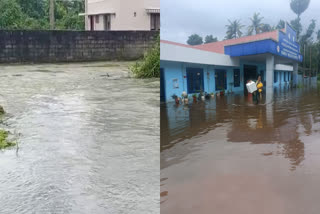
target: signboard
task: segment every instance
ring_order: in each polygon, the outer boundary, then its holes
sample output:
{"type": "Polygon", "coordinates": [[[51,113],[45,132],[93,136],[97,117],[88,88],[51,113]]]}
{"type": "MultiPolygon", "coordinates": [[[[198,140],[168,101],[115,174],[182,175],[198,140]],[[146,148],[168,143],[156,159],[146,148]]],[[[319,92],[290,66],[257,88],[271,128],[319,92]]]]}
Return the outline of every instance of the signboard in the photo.
{"type": "Polygon", "coordinates": [[[277,55],[283,56],[284,57],[293,59],[301,62],[302,60],[302,56],[300,53],[300,49],[299,45],[296,41],[296,32],[292,29],[290,25],[286,23],[285,29],[285,33],[281,31],[279,31],[279,41],[277,45],[276,52],[277,50],[277,55]]]}
{"type": "Polygon", "coordinates": [[[290,25],[286,23],[284,32],[281,30],[269,32],[262,34],[254,35],[256,36],[247,37],[247,40],[241,39],[246,42],[241,42],[229,45],[224,46],[225,54],[226,54],[232,57],[242,56],[255,55],[269,53],[280,56],[297,61],[301,62],[303,58],[300,52],[300,47],[298,43],[297,44],[296,32],[292,29],[290,25]]]}

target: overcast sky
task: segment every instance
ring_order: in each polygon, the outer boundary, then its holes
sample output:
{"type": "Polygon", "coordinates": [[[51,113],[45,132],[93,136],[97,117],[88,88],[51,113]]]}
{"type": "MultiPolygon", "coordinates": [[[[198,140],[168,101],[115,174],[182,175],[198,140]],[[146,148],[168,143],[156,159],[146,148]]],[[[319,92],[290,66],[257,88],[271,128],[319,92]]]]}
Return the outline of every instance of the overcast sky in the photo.
{"type": "MultiPolygon", "coordinates": [[[[281,19],[289,22],[297,17],[290,9],[290,0],[161,0],[161,39],[182,43],[186,43],[189,35],[196,33],[203,37],[211,34],[221,40],[225,37],[226,29],[225,25],[228,25],[228,20],[240,19],[242,24],[247,26],[242,30],[245,34],[247,31],[247,27],[250,23],[249,17],[253,16],[254,12],[260,12],[260,15],[264,17],[263,22],[272,25],[276,25],[280,19],[281,19]]],[[[309,7],[301,16],[301,21],[305,31],[312,18],[316,20],[316,32],[320,29],[320,0],[311,0],[309,7]]]]}

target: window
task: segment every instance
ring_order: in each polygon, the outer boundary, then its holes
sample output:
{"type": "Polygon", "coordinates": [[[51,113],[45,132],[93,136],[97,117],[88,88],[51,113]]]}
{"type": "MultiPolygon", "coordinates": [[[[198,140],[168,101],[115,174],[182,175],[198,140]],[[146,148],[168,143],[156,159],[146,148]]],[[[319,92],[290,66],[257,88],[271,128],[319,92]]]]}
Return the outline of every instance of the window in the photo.
{"type": "Polygon", "coordinates": [[[203,91],[204,86],[203,75],[203,69],[201,68],[187,68],[186,71],[187,75],[187,79],[188,93],[199,93],[202,89],[203,91]]]}
{"type": "Polygon", "coordinates": [[[227,81],[226,70],[218,69],[216,69],[215,72],[215,83],[216,91],[225,90],[227,89],[227,81]]]}
{"type": "Polygon", "coordinates": [[[234,87],[240,87],[240,69],[234,69],[234,87]]]}
{"type": "Polygon", "coordinates": [[[98,23],[99,23],[99,17],[100,19],[99,15],[96,15],[95,18],[95,22],[98,23]]]}
{"type": "Polygon", "coordinates": [[[175,89],[179,88],[179,84],[178,79],[174,79],[172,80],[173,82],[173,88],[175,89]]]}
{"type": "Polygon", "coordinates": [[[274,74],[274,83],[277,83],[278,81],[278,72],[275,71],[274,74]]]}
{"type": "Polygon", "coordinates": [[[108,31],[111,30],[111,16],[112,15],[108,14],[104,16],[105,20],[104,21],[104,26],[105,24],[104,29],[108,31]]]}
{"type": "Polygon", "coordinates": [[[152,13],[151,15],[150,13],[151,21],[151,30],[160,30],[160,14],[158,13],[152,13]]]}

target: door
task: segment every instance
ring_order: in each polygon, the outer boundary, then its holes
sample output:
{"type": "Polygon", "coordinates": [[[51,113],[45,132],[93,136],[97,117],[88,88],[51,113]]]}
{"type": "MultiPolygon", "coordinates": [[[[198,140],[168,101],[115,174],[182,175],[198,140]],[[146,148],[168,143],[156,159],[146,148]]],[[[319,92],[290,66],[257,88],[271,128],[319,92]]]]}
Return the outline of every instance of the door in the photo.
{"type": "Polygon", "coordinates": [[[160,101],[165,101],[165,84],[164,69],[162,68],[160,68],[160,101]]]}
{"type": "Polygon", "coordinates": [[[227,83],[226,85],[227,80],[226,75],[226,71],[221,69],[216,69],[215,72],[215,83],[216,91],[225,90],[227,89],[227,83]]]}
{"type": "Polygon", "coordinates": [[[202,90],[203,92],[204,86],[203,73],[203,69],[201,68],[187,68],[186,70],[187,76],[188,94],[194,93],[198,93],[202,90]]]}

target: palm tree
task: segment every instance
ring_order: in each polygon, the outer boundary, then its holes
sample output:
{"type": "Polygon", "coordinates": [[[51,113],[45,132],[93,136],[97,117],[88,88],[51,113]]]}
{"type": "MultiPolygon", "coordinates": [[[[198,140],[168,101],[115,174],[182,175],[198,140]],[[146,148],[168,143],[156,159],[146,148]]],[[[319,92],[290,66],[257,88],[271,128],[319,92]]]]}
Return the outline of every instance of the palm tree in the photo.
{"type": "Polygon", "coordinates": [[[241,24],[240,20],[236,20],[232,21],[228,20],[229,24],[225,26],[227,27],[227,30],[226,34],[227,34],[225,38],[228,39],[238,38],[242,36],[242,32],[241,29],[245,26],[241,24]]]}
{"type": "Polygon", "coordinates": [[[261,22],[263,18],[264,17],[259,17],[260,15],[260,13],[254,13],[253,17],[251,19],[250,17],[251,23],[251,24],[248,28],[248,35],[252,35],[253,31],[255,31],[255,34],[259,34],[261,31],[263,27],[263,24],[261,22]]]}

